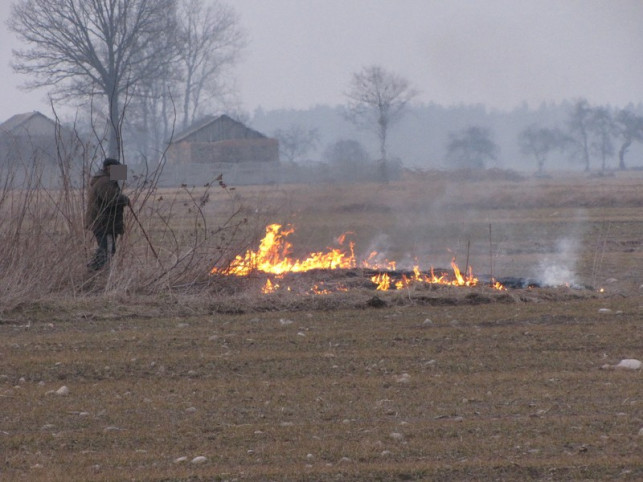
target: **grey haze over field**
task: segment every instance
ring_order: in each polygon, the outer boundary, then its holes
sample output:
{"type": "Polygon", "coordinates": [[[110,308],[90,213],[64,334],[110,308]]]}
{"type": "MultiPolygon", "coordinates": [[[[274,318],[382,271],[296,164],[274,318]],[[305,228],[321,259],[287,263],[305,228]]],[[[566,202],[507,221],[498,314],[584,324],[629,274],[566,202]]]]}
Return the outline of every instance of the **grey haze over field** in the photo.
{"type": "MultiPolygon", "coordinates": [[[[484,104],[491,108],[508,110],[527,102],[531,108],[543,103],[586,97],[592,104],[609,104],[622,107],[643,101],[643,5],[642,0],[487,0],[478,2],[458,0],[229,0],[249,38],[249,43],[235,70],[236,84],[242,109],[250,113],[257,109],[304,109],[317,105],[344,105],[346,91],[352,74],[366,65],[377,64],[407,79],[419,92],[416,101],[443,105],[484,104]]],[[[10,66],[11,49],[19,46],[14,34],[6,28],[11,1],[0,0],[0,74],[4,84],[0,92],[0,122],[16,113],[34,110],[50,113],[45,91],[26,92],[17,88],[26,78],[13,73],[10,66]]]]}

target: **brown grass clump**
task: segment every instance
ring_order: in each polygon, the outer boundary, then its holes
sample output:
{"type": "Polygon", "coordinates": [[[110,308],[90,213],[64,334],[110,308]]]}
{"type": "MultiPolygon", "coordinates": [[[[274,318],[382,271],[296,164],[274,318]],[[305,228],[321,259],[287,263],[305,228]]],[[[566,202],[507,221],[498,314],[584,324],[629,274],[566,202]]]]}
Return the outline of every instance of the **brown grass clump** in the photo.
{"type": "Polygon", "coordinates": [[[77,191],[60,192],[42,188],[36,165],[19,189],[12,185],[12,173],[2,171],[4,184],[0,193],[0,269],[4,275],[0,278],[0,302],[5,308],[13,304],[28,301],[43,294],[54,293],[74,293],[77,280],[82,276],[80,266],[73,261],[79,256],[70,257],[70,253],[84,252],[82,227],[76,220],[81,216],[82,202],[77,191]]]}

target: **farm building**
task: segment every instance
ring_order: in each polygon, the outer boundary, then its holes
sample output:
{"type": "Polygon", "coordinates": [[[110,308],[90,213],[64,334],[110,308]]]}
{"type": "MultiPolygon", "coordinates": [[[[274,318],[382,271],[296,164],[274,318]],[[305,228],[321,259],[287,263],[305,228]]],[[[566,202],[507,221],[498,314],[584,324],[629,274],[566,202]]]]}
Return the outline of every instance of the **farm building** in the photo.
{"type": "Polygon", "coordinates": [[[191,184],[209,180],[221,174],[229,181],[238,184],[247,184],[275,182],[275,173],[279,166],[279,146],[277,140],[268,137],[250,128],[226,115],[215,117],[207,117],[176,136],[169,145],[167,154],[169,170],[176,182],[191,184]]]}
{"type": "Polygon", "coordinates": [[[3,164],[32,163],[34,159],[50,161],[55,152],[56,123],[39,112],[29,112],[31,113],[16,114],[0,125],[0,154],[3,164]]]}
{"type": "Polygon", "coordinates": [[[27,113],[16,114],[0,125],[0,168],[11,170],[16,178],[20,178],[25,176],[35,168],[43,183],[51,185],[53,181],[52,177],[58,173],[58,165],[59,155],[72,156],[79,141],[70,130],[63,127],[58,123],[39,112],[35,111],[27,113]]]}

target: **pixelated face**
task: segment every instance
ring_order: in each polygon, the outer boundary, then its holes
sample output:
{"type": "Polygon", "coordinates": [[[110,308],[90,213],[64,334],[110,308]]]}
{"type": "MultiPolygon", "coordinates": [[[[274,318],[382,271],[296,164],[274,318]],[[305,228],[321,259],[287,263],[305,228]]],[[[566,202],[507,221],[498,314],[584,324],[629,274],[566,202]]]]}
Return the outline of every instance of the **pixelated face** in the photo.
{"type": "Polygon", "coordinates": [[[113,165],[109,166],[110,180],[112,181],[127,180],[127,165],[113,165]]]}

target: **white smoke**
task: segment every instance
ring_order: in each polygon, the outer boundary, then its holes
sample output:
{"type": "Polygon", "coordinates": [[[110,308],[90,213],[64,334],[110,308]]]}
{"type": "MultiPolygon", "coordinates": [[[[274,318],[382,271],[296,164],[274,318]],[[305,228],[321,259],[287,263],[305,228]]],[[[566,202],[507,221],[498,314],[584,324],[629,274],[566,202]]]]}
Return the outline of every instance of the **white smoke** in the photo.
{"type": "Polygon", "coordinates": [[[361,259],[369,261],[369,265],[386,266],[389,260],[387,254],[389,250],[390,244],[389,236],[383,233],[379,233],[369,244],[365,253],[364,251],[361,259]]]}
{"type": "Polygon", "coordinates": [[[544,286],[574,286],[577,284],[575,275],[579,249],[579,243],[577,238],[564,238],[557,241],[555,251],[545,257],[539,262],[538,269],[535,278],[539,279],[544,286]]]}
{"type": "Polygon", "coordinates": [[[402,256],[394,254],[391,238],[388,234],[383,233],[379,233],[371,240],[367,247],[366,251],[363,251],[358,261],[367,260],[370,266],[376,266],[382,268],[388,268],[394,265],[395,269],[411,271],[416,266],[420,265],[420,269],[428,269],[431,265],[425,266],[414,256],[410,253],[404,253],[402,256]]]}

